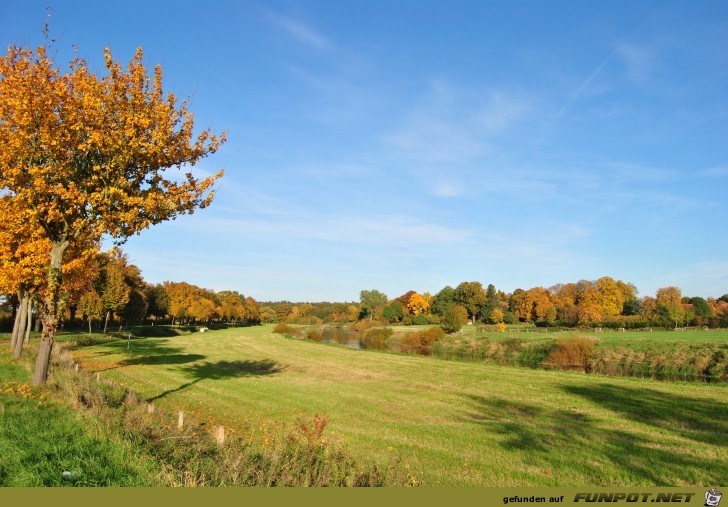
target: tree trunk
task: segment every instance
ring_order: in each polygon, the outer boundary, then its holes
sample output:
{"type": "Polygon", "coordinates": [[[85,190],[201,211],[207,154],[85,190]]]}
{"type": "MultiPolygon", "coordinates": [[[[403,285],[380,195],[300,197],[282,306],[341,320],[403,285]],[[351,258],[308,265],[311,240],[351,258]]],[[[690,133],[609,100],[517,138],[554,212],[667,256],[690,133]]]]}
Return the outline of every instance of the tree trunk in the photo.
{"type": "Polygon", "coordinates": [[[106,314],[104,326],[103,333],[106,335],[109,318],[111,311],[109,310],[107,310],[107,314],[106,314]]]}
{"type": "Polygon", "coordinates": [[[30,334],[32,327],[32,316],[33,302],[33,298],[29,297],[28,299],[27,316],[27,326],[25,332],[25,337],[24,342],[25,344],[29,343],[30,334]]]}
{"type": "Polygon", "coordinates": [[[24,341],[24,335],[25,331],[28,307],[29,296],[27,292],[23,292],[22,296],[20,299],[20,307],[19,309],[20,317],[17,336],[15,342],[14,353],[14,357],[17,358],[21,357],[24,341]]]}
{"type": "Polygon", "coordinates": [[[43,329],[39,345],[32,381],[35,386],[45,383],[47,379],[49,366],[58,320],[59,310],[58,306],[61,288],[63,255],[70,242],[66,239],[59,242],[53,242],[50,257],[50,266],[48,274],[48,287],[44,301],[43,324],[43,329]]]}
{"type": "Polygon", "coordinates": [[[20,296],[18,294],[18,302],[19,300],[18,306],[15,312],[15,316],[14,325],[11,337],[11,341],[10,346],[14,349],[19,333],[20,323],[21,306],[22,304],[20,296]]]}
{"type": "Polygon", "coordinates": [[[34,332],[39,333],[41,330],[41,307],[37,305],[36,308],[36,316],[35,323],[34,332]]]}

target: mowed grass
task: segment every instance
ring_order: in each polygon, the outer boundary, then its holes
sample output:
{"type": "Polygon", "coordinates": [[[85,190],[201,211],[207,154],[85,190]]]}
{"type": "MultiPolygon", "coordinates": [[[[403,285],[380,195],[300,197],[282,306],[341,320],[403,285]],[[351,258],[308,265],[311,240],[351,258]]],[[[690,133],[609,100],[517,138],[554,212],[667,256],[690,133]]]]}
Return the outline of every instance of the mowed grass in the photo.
{"type": "Polygon", "coordinates": [[[355,458],[386,464],[398,459],[428,486],[498,486],[543,485],[551,486],[708,485],[721,484],[728,475],[728,387],[721,385],[674,383],[538,370],[355,350],[289,339],[271,332],[273,326],[221,330],[171,338],[132,340],[130,353],[125,340],[81,349],[75,353],[86,369],[117,380],[168,410],[184,409],[240,433],[264,434],[272,424],[293,424],[301,416],[308,419],[318,414],[329,419],[328,435],[343,440],[355,458]]]}

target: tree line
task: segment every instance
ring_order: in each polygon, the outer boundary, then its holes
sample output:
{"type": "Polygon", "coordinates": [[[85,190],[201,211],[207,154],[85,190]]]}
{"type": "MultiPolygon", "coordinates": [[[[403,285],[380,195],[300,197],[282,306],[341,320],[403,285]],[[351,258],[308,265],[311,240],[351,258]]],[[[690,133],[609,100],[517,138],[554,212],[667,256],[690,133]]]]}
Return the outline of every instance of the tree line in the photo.
{"type": "MultiPolygon", "coordinates": [[[[105,334],[110,325],[137,325],[150,322],[172,324],[209,324],[213,322],[242,325],[260,323],[260,311],[254,298],[245,296],[238,291],[226,290],[217,292],[185,282],[166,282],[159,284],[151,284],[145,281],[139,268],[129,262],[127,255],[116,247],[106,252],[94,251],[84,253],[83,269],[72,271],[64,278],[61,288],[62,311],[59,315],[59,327],[75,326],[80,321],[84,322],[91,334],[94,325],[105,334]]],[[[35,290],[18,293],[9,292],[0,285],[0,295],[6,300],[0,308],[6,319],[11,319],[13,324],[12,344],[19,356],[34,322],[36,333],[40,328],[44,285],[40,284],[35,290]],[[25,340],[16,339],[24,334],[25,340]]],[[[5,269],[0,267],[0,274],[5,273],[5,269]]]]}
{"type": "Polygon", "coordinates": [[[717,299],[684,296],[678,287],[670,286],[658,289],[655,296],[638,297],[638,291],[633,284],[607,277],[594,280],[586,280],[547,287],[534,287],[527,290],[517,289],[510,293],[495,289],[493,283],[484,288],[481,282],[462,282],[456,287],[446,286],[435,294],[425,292],[421,294],[412,290],[392,299],[379,290],[361,290],[359,303],[301,303],[281,302],[261,303],[261,321],[306,324],[337,323],[352,323],[364,319],[392,324],[439,324],[447,331],[455,331],[468,322],[498,325],[528,323],[543,326],[575,327],[580,325],[629,328],[655,326],[664,327],[689,326],[728,327],[728,293],[717,299]]]}

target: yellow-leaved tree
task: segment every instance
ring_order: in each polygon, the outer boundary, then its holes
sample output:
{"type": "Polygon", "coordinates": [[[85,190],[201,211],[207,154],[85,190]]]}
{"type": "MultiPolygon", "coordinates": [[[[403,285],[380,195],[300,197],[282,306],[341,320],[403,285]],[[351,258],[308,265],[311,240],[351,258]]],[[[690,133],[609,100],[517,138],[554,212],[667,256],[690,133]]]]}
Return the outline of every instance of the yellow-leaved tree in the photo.
{"type": "Polygon", "coordinates": [[[163,92],[161,67],[156,66],[151,76],[142,62],[142,50],[138,50],[126,68],[114,61],[108,48],[104,51],[106,72],[103,77],[93,74],[84,59],[74,59],[63,73],[48,55],[48,46],[44,45],[34,49],[12,46],[0,60],[0,194],[7,195],[30,216],[29,223],[37,224],[51,244],[47,275],[47,290],[44,297],[43,330],[33,377],[34,384],[45,383],[58,319],[58,309],[64,254],[69,247],[91,229],[120,241],[150,226],[209,205],[213,196],[212,186],[223,171],[206,178],[195,178],[189,171],[179,182],[167,176],[166,169],[193,165],[202,158],[216,151],[225,139],[225,133],[218,137],[206,129],[195,136],[193,118],[185,101],[180,103],[174,95],[163,92]]]}
{"type": "MultiPolygon", "coordinates": [[[[17,294],[19,305],[12,336],[11,343],[16,358],[21,357],[24,341],[21,336],[26,328],[26,341],[29,337],[31,314],[31,298],[43,297],[47,291],[47,280],[48,262],[51,244],[39,226],[33,223],[33,218],[30,212],[19,205],[18,201],[6,195],[0,198],[0,293],[9,294],[17,294]]],[[[62,289],[63,299],[68,303],[79,290],[84,290],[96,275],[92,260],[99,248],[99,237],[93,230],[89,230],[66,251],[63,269],[63,284],[62,289]]]]}

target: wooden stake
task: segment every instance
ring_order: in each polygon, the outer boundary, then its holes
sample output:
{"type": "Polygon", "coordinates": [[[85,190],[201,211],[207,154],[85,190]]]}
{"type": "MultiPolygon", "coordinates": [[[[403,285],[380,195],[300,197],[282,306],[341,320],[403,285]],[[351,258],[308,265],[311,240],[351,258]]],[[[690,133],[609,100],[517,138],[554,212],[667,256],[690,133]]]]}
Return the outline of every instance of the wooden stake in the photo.
{"type": "Polygon", "coordinates": [[[221,445],[224,443],[225,435],[224,427],[221,425],[216,427],[215,432],[215,437],[217,444],[221,445]]]}
{"type": "Polygon", "coordinates": [[[155,409],[154,405],[153,403],[149,403],[147,407],[147,410],[149,414],[154,413],[155,409]]]}
{"type": "Polygon", "coordinates": [[[184,424],[184,412],[180,410],[178,416],[178,429],[182,429],[184,424]]]}

